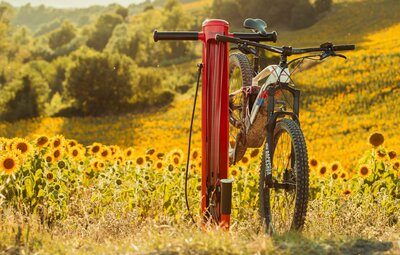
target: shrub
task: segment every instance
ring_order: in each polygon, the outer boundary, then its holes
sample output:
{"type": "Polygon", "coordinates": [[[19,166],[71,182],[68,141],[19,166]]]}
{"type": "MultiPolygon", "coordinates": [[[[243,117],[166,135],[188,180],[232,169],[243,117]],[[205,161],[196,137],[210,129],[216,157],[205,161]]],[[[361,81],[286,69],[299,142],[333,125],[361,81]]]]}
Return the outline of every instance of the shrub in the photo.
{"type": "Polygon", "coordinates": [[[111,55],[104,53],[98,53],[92,50],[83,49],[74,55],[74,63],[71,68],[67,71],[65,86],[65,90],[71,98],[75,100],[75,106],[81,109],[85,115],[101,115],[119,112],[123,109],[132,95],[132,75],[131,73],[133,64],[132,60],[125,56],[119,55],[111,55]]]}

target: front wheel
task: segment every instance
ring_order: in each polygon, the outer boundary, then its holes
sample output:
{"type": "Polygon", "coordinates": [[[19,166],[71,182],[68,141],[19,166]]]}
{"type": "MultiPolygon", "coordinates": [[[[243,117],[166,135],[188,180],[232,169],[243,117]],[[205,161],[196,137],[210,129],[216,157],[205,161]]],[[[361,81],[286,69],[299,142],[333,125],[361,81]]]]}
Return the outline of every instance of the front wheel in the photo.
{"type": "Polygon", "coordinates": [[[260,214],[268,232],[280,234],[292,230],[301,230],[305,221],[308,199],[309,188],[308,186],[309,172],[307,150],[303,134],[298,124],[294,121],[290,119],[282,119],[277,122],[274,130],[270,148],[266,141],[263,153],[260,170],[259,195],[260,203],[260,214]],[[268,173],[272,175],[272,180],[270,175],[268,178],[268,173]]]}

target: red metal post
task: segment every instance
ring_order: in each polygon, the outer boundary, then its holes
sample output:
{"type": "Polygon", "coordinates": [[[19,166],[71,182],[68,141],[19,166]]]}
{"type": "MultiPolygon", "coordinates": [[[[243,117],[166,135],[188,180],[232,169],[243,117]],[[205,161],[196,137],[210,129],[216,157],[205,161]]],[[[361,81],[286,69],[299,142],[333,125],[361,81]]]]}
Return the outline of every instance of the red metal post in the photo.
{"type": "Polygon", "coordinates": [[[218,223],[224,226],[229,225],[229,215],[225,215],[221,218],[220,198],[220,185],[219,180],[227,178],[228,172],[228,145],[229,141],[228,98],[228,84],[229,80],[228,75],[228,44],[225,42],[218,42],[214,39],[216,34],[228,35],[229,24],[226,21],[213,19],[204,21],[202,31],[199,35],[199,39],[203,41],[203,66],[204,64],[202,79],[202,214],[204,218],[203,223],[212,217],[208,209],[207,192],[215,194],[214,206],[215,212],[220,218],[218,223]]]}

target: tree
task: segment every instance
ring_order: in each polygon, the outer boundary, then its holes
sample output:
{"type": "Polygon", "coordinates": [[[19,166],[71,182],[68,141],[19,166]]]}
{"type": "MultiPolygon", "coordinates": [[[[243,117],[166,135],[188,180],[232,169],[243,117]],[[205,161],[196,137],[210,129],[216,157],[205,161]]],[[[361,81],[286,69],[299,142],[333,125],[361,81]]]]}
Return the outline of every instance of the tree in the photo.
{"type": "Polygon", "coordinates": [[[0,101],[1,109],[1,117],[6,120],[12,121],[23,118],[27,118],[43,116],[45,112],[45,105],[48,99],[49,91],[48,85],[46,81],[39,73],[27,66],[25,66],[22,71],[21,74],[10,82],[5,84],[0,101]]]}
{"type": "Polygon", "coordinates": [[[123,22],[123,18],[119,15],[112,13],[106,13],[108,14],[104,14],[99,17],[96,23],[93,31],[89,37],[87,44],[90,47],[98,51],[102,51],[105,47],[107,45],[108,41],[111,36],[114,29],[117,25],[123,22]]]}
{"type": "Polygon", "coordinates": [[[64,22],[60,28],[50,33],[49,38],[49,47],[54,50],[70,42],[76,37],[76,32],[77,34],[76,28],[68,21],[64,21],[64,22]]]}
{"type": "Polygon", "coordinates": [[[86,115],[95,115],[95,116],[120,112],[124,110],[124,108],[133,94],[131,86],[133,77],[132,74],[132,68],[133,64],[132,60],[125,56],[115,54],[111,55],[106,53],[100,53],[87,49],[81,49],[79,52],[75,53],[73,57],[75,64],[68,70],[65,85],[65,89],[70,97],[75,100],[75,105],[86,115]]]}

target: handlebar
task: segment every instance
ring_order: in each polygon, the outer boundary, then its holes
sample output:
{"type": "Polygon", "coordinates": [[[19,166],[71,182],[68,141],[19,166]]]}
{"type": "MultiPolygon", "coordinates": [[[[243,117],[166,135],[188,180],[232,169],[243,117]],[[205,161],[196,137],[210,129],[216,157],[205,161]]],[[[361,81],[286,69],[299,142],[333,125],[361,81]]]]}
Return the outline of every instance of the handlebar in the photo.
{"type": "Polygon", "coordinates": [[[283,46],[285,47],[279,47],[271,46],[250,41],[218,34],[215,37],[217,41],[221,41],[239,44],[247,45],[265,49],[270,51],[288,56],[295,54],[300,54],[312,52],[325,51],[339,51],[354,50],[356,45],[333,45],[330,43],[323,44],[319,47],[315,48],[295,48],[289,47],[283,46]]]}
{"type": "Polygon", "coordinates": [[[198,40],[199,36],[199,32],[186,31],[176,32],[168,32],[170,31],[164,32],[160,32],[156,30],[155,30],[153,34],[153,38],[156,43],[159,40],[198,40]]]}
{"type": "MultiPolygon", "coordinates": [[[[199,32],[187,31],[171,32],[173,31],[158,32],[160,31],[155,30],[153,34],[153,38],[155,42],[159,41],[160,40],[199,40],[199,32]]],[[[269,41],[276,42],[277,40],[277,33],[274,31],[270,33],[267,33],[267,35],[263,35],[255,33],[233,33],[233,37],[251,41],[269,41]]]]}

